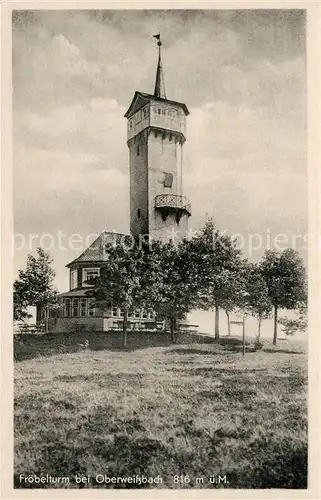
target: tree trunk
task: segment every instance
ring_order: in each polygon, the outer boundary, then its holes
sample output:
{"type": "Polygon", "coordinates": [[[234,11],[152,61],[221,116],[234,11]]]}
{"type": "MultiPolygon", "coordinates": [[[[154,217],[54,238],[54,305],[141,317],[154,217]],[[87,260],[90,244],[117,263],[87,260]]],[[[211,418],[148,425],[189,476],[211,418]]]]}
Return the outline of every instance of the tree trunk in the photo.
{"type": "Polygon", "coordinates": [[[218,305],[215,305],[215,340],[219,340],[219,309],[218,305]]]}
{"type": "Polygon", "coordinates": [[[273,345],[276,346],[277,338],[277,333],[278,315],[278,307],[276,304],[274,307],[274,330],[273,341],[273,345]]]}
{"type": "Polygon", "coordinates": [[[124,349],[127,348],[127,331],[128,315],[128,311],[126,310],[124,310],[123,325],[123,347],[124,349]]]}
{"type": "Polygon", "coordinates": [[[229,312],[227,310],[225,311],[227,319],[228,333],[229,338],[231,335],[230,320],[229,312]]]}
{"type": "Polygon", "coordinates": [[[261,326],[262,320],[260,317],[258,320],[258,330],[257,341],[258,343],[260,342],[261,326]]]}
{"type": "Polygon", "coordinates": [[[170,328],[171,338],[171,342],[174,342],[175,340],[175,318],[171,318],[170,321],[170,328]]]}

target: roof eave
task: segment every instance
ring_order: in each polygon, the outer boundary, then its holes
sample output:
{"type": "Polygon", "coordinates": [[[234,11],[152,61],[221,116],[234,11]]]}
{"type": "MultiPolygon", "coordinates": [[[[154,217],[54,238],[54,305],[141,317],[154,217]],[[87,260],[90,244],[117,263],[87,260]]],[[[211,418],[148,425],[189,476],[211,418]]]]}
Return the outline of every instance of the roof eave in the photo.
{"type": "Polygon", "coordinates": [[[190,113],[185,103],[182,103],[177,101],[173,101],[166,98],[158,97],[154,95],[145,93],[139,91],[135,91],[135,93],[130,105],[128,109],[124,115],[125,118],[129,118],[131,116],[131,112],[134,106],[136,100],[138,96],[140,96],[145,99],[153,99],[157,101],[166,102],[171,104],[178,105],[183,109],[186,116],[190,114],[190,113]]]}

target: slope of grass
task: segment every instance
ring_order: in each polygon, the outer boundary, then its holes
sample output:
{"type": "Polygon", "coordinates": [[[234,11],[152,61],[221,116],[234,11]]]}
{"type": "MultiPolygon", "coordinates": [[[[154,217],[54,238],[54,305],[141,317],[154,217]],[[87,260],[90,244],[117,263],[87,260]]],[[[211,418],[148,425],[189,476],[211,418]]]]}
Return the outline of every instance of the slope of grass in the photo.
{"type": "Polygon", "coordinates": [[[267,344],[262,351],[248,352],[245,357],[233,348],[233,342],[222,342],[222,345],[197,343],[140,349],[133,351],[92,350],[55,354],[17,362],[15,372],[15,487],[37,487],[37,485],[21,482],[19,474],[32,474],[70,477],[69,484],[41,484],[40,487],[80,487],[74,480],[75,475],[89,475],[91,480],[81,487],[218,488],[307,488],[307,410],[306,406],[307,380],[307,359],[301,348],[290,342],[283,343],[275,350],[267,344]],[[150,484],[97,483],[95,479],[98,474],[118,477],[138,475],[162,478],[162,483],[150,484]],[[175,475],[188,475],[189,481],[179,482],[175,481],[175,475]]]}

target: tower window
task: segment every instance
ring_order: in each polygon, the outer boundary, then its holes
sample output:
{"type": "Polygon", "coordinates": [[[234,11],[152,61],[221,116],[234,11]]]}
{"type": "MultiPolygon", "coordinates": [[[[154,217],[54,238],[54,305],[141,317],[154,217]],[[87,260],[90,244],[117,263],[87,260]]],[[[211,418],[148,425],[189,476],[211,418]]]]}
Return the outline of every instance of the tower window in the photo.
{"type": "Polygon", "coordinates": [[[137,156],[140,156],[140,148],[138,144],[137,147],[137,156]]]}
{"type": "Polygon", "coordinates": [[[173,180],[173,174],[171,173],[164,172],[164,187],[167,188],[172,188],[173,180]]]}
{"type": "Polygon", "coordinates": [[[139,209],[137,209],[137,217],[140,218],[141,216],[141,210],[139,209]]]}
{"type": "Polygon", "coordinates": [[[166,113],[166,111],[164,110],[162,110],[162,114],[165,115],[166,113]]]}
{"type": "Polygon", "coordinates": [[[161,114],[161,110],[162,109],[158,108],[158,114],[161,114]]]}

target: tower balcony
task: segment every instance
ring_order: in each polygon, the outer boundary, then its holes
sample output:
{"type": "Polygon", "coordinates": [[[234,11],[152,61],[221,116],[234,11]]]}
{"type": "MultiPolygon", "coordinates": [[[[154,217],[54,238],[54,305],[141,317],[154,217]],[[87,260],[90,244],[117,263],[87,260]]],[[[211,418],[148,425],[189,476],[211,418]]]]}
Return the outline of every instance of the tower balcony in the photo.
{"type": "Polygon", "coordinates": [[[180,219],[185,212],[188,216],[191,216],[191,204],[187,197],[182,195],[178,195],[170,193],[155,195],[155,210],[160,212],[162,215],[164,221],[169,214],[175,214],[176,220],[179,222],[180,219]]]}

